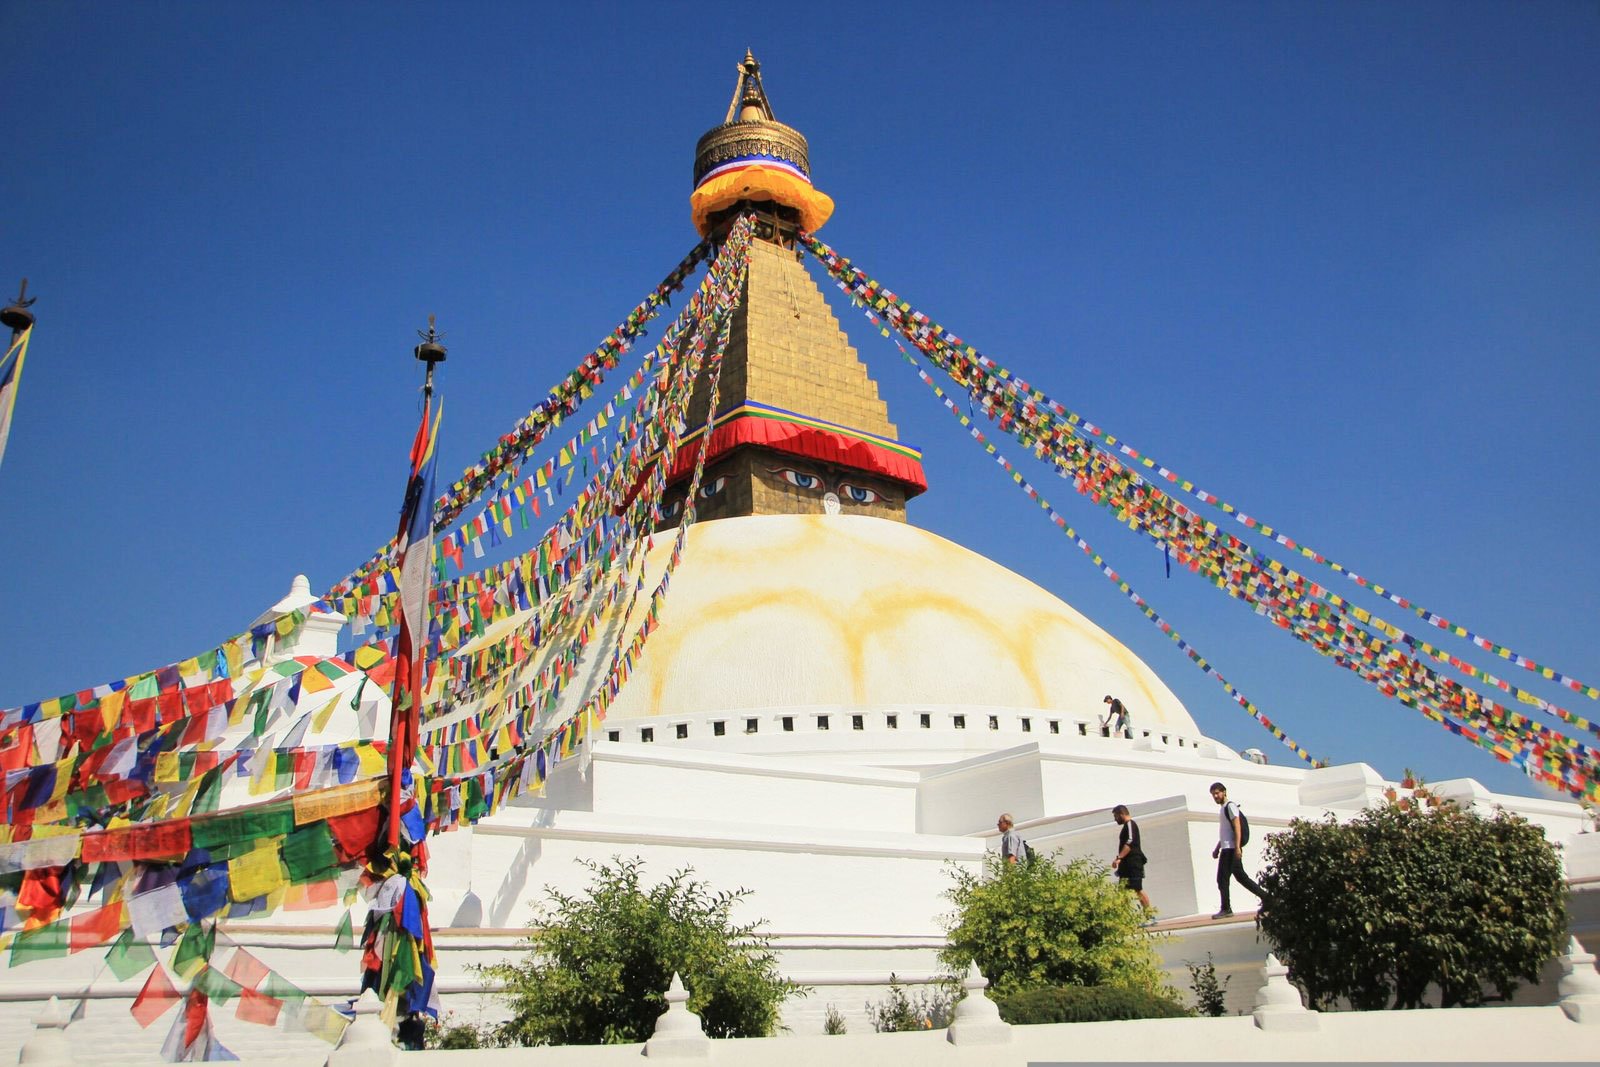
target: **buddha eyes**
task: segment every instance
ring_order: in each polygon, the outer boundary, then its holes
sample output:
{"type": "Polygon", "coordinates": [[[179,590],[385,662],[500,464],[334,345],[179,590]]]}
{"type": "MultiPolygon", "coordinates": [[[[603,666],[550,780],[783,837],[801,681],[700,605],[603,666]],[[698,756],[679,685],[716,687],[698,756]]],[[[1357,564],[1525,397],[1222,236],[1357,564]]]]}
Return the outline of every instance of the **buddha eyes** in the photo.
{"type": "Polygon", "coordinates": [[[790,468],[774,469],[774,472],[782,476],[789,484],[807,491],[816,491],[822,488],[822,481],[817,475],[805,473],[790,468]]]}
{"type": "Polygon", "coordinates": [[[838,489],[842,498],[854,504],[863,505],[870,504],[880,499],[880,493],[870,488],[859,486],[846,482],[839,485],[838,489]]]}
{"type": "Polygon", "coordinates": [[[670,503],[661,505],[661,515],[668,519],[676,517],[682,510],[684,502],[681,498],[670,503]]]}
{"type": "MultiPolygon", "coordinates": [[[[769,472],[781,476],[788,484],[809,492],[822,492],[826,487],[821,476],[796,470],[792,468],[770,468],[769,472]]],[[[841,501],[854,505],[869,505],[882,499],[882,494],[874,489],[848,482],[840,482],[837,486],[837,492],[841,501]]]]}
{"type": "Polygon", "coordinates": [[[727,476],[720,476],[701,486],[699,490],[699,499],[706,500],[720,493],[726,485],[727,480],[727,476]]]}

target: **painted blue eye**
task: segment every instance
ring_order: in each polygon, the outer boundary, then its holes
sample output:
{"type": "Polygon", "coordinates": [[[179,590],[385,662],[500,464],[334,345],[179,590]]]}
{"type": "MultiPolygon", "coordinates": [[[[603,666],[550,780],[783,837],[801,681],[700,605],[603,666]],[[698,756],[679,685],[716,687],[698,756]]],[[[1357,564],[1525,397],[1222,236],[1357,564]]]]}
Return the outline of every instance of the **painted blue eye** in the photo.
{"type": "Polygon", "coordinates": [[[720,493],[726,485],[727,480],[727,476],[720,476],[701,486],[699,493],[699,498],[703,500],[708,499],[720,493]]]}
{"type": "Polygon", "coordinates": [[[680,499],[664,505],[661,508],[661,513],[663,517],[670,518],[675,517],[682,509],[684,501],[680,499]]]}
{"type": "Polygon", "coordinates": [[[773,472],[781,475],[788,483],[804,490],[814,491],[821,489],[821,479],[816,475],[797,471],[791,468],[773,469],[773,472]]]}
{"type": "Polygon", "coordinates": [[[853,504],[862,505],[870,504],[880,499],[880,494],[873,489],[848,483],[840,483],[839,490],[844,498],[853,504]]]}

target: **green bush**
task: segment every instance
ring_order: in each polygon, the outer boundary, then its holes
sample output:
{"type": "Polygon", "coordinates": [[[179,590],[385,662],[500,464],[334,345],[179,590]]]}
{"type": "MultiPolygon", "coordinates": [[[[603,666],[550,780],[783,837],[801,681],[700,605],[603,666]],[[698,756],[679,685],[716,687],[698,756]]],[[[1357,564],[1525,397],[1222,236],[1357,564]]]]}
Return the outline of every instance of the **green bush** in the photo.
{"type": "Polygon", "coordinates": [[[734,924],[730,911],[749,891],[714,891],[684,868],[650,889],[641,886],[642,860],[615,858],[610,864],[585,862],[594,878],[586,894],[572,897],[550,890],[550,900],[531,921],[525,960],[479,969],[486,978],[504,982],[513,1017],[497,1031],[508,1045],[633,1043],[648,1040],[666,1006],[663,995],[676,971],[690,994],[688,1008],[700,1016],[706,1034],[716,1038],[768,1036],[777,1028],[780,1006],[787,997],[806,992],[781,977],[767,939],[757,933],[761,923],[734,924]]]}
{"type": "Polygon", "coordinates": [[[996,998],[1002,1019],[1011,1024],[1041,1024],[1185,1017],[1193,1014],[1189,1009],[1169,994],[1140,989],[1099,986],[1061,986],[1029,989],[996,998]]]}
{"type": "Polygon", "coordinates": [[[1028,988],[1074,985],[1116,987],[1166,993],[1166,976],[1154,946],[1160,936],[1141,926],[1145,918],[1136,895],[1118,886],[1103,863],[1081,858],[1062,865],[1042,856],[1032,863],[1005,864],[996,853],[990,853],[980,874],[954,867],[955,886],[946,892],[956,911],[945,920],[949,943],[939,959],[954,974],[964,974],[973,961],[1000,996],[1028,988]]]}
{"type": "Polygon", "coordinates": [[[492,1025],[477,1026],[456,1021],[453,1016],[447,1015],[441,1020],[429,1020],[425,1030],[424,1047],[429,1050],[456,1050],[500,1047],[501,1043],[496,1027],[492,1025]]]}
{"type": "Polygon", "coordinates": [[[1328,1009],[1342,997],[1358,1010],[1420,1007],[1430,982],[1439,986],[1443,1007],[1481,1004],[1486,986],[1508,997],[1522,980],[1537,982],[1541,966],[1561,950],[1566,942],[1565,887],[1560,861],[1540,828],[1502,811],[1489,818],[1451,806],[1428,809],[1396,804],[1366,810],[1347,823],[1299,820],[1267,840],[1261,884],[1266,893],[1257,920],[1292,978],[1306,993],[1313,1007],[1328,1009]]]}
{"type": "Polygon", "coordinates": [[[1231,981],[1232,975],[1225,976],[1219,983],[1212,953],[1208,951],[1204,965],[1190,961],[1184,961],[1191,976],[1191,988],[1194,994],[1197,1014],[1210,1017],[1220,1017],[1226,1014],[1226,987],[1231,981]]]}
{"type": "Polygon", "coordinates": [[[949,982],[925,988],[914,994],[908,994],[891,972],[888,995],[876,1004],[868,1002],[865,1008],[876,1032],[898,1032],[945,1028],[949,1023],[958,995],[958,987],[949,982]]]}

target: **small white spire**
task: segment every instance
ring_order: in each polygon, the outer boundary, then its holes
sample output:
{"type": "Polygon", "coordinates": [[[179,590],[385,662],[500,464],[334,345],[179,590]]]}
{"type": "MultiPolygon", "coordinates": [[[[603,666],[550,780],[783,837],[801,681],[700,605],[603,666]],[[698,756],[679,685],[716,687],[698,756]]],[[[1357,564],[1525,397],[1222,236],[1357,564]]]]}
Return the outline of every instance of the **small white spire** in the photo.
{"type": "Polygon", "coordinates": [[[689,1010],[686,1005],[689,995],[676,971],[664,996],[668,1006],[666,1010],[658,1019],[653,1036],[645,1044],[644,1055],[658,1058],[690,1058],[703,1059],[709,1057],[711,1040],[704,1032],[699,1016],[689,1010]]]}
{"type": "Polygon", "coordinates": [[[1305,1008],[1299,991],[1287,978],[1288,970],[1275,955],[1268,953],[1264,966],[1266,980],[1255,1000],[1253,1016],[1257,1028],[1272,1031],[1310,1031],[1320,1029],[1318,1013],[1305,1008]]]}
{"type": "Polygon", "coordinates": [[[947,1041],[957,1045],[993,1045],[1009,1043],[1012,1039],[1012,1026],[1002,1020],[997,1006],[985,993],[990,982],[980,973],[974,960],[962,982],[965,996],[956,1004],[953,1017],[947,1032],[947,1041]]]}

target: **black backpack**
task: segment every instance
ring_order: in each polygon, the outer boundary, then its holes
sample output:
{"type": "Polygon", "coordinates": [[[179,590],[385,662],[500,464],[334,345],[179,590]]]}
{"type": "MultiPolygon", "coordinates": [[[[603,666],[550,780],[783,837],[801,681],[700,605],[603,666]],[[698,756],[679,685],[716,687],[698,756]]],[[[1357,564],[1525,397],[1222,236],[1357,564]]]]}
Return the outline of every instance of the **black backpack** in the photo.
{"type": "Polygon", "coordinates": [[[1037,861],[1037,855],[1032,846],[1024,841],[1024,855],[1026,863],[1031,866],[1037,861]]]}
{"type": "Polygon", "coordinates": [[[1247,817],[1241,808],[1237,808],[1238,812],[1240,835],[1240,846],[1248,844],[1250,840],[1250,825],[1247,817]]]}

